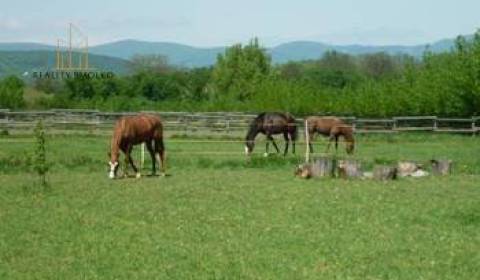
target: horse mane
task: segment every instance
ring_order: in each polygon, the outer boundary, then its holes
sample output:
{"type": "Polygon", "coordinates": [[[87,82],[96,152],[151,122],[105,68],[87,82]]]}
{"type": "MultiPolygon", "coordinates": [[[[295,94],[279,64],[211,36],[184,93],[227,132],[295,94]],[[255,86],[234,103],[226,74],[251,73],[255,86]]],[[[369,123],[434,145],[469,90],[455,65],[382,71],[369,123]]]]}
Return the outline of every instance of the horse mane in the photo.
{"type": "Polygon", "coordinates": [[[120,148],[122,137],[122,135],[125,129],[125,121],[127,121],[123,118],[119,120],[115,126],[113,136],[111,141],[111,145],[110,156],[113,157],[118,157],[118,155],[120,148]]]}
{"type": "Polygon", "coordinates": [[[353,127],[349,125],[345,124],[341,127],[341,130],[342,134],[346,141],[348,141],[354,143],[355,141],[353,135],[353,127]]]}
{"type": "Polygon", "coordinates": [[[263,112],[253,119],[250,123],[246,138],[246,140],[253,140],[258,133],[258,126],[259,122],[263,122],[266,113],[264,112],[263,112]]]}

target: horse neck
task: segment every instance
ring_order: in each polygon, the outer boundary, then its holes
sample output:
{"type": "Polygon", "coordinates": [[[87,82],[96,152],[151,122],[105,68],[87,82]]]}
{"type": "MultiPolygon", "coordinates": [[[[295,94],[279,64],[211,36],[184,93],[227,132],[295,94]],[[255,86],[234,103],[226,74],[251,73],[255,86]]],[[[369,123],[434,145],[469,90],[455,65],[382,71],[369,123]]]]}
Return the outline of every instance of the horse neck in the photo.
{"type": "Polygon", "coordinates": [[[258,134],[259,132],[257,128],[256,124],[252,124],[254,125],[251,125],[247,134],[246,140],[249,141],[253,141],[258,134]]]}
{"type": "Polygon", "coordinates": [[[345,127],[342,129],[342,133],[346,141],[353,142],[354,142],[353,131],[351,127],[345,127]]]}
{"type": "Polygon", "coordinates": [[[120,149],[121,135],[119,132],[115,131],[114,135],[111,142],[110,160],[112,163],[118,161],[119,153],[120,149]]]}

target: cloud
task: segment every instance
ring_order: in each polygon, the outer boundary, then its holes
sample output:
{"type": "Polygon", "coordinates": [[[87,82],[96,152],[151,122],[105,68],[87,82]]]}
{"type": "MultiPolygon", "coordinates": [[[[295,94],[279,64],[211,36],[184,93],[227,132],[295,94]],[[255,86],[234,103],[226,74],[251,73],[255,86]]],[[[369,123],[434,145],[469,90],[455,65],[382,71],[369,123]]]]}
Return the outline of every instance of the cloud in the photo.
{"type": "Polygon", "coordinates": [[[22,29],[25,25],[18,19],[4,17],[0,17],[0,29],[3,31],[14,31],[22,29]]]}

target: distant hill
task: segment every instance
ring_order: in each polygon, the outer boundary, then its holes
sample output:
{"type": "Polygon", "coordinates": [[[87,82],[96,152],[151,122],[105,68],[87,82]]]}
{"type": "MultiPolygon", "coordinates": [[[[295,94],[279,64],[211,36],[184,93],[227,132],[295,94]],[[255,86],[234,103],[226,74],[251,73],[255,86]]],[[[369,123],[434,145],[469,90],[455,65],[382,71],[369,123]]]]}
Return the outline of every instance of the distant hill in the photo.
{"type": "MultiPolygon", "coordinates": [[[[390,54],[408,54],[417,57],[421,57],[428,46],[431,51],[436,52],[441,52],[448,51],[454,46],[454,39],[446,39],[430,44],[411,46],[390,46],[336,45],[331,45],[318,42],[304,41],[298,41],[282,44],[267,50],[272,57],[273,63],[284,63],[290,61],[295,61],[320,58],[326,51],[335,50],[353,55],[364,54],[379,52],[386,52],[390,54]]],[[[215,63],[217,55],[224,52],[225,47],[205,48],[194,47],[175,43],[155,42],[149,42],[130,40],[125,40],[92,47],[90,50],[92,53],[128,59],[137,54],[161,54],[167,56],[171,64],[187,67],[209,66],[215,63]]]]}
{"type": "MultiPolygon", "coordinates": [[[[101,69],[114,69],[122,74],[127,72],[128,59],[137,54],[159,54],[167,56],[170,63],[177,66],[186,67],[197,67],[213,65],[216,61],[217,55],[224,52],[225,47],[201,48],[176,43],[160,42],[151,42],[132,40],[124,40],[90,47],[90,63],[101,69]]],[[[421,57],[428,44],[412,46],[392,46],[334,45],[308,41],[296,41],[279,45],[267,50],[271,55],[274,63],[279,63],[320,58],[326,51],[335,50],[354,55],[381,52],[386,52],[390,54],[407,54],[417,57],[421,57]]],[[[53,65],[55,47],[43,44],[33,43],[0,43],[0,75],[7,73],[19,73],[36,68],[43,67],[48,64],[53,65]]],[[[446,39],[428,45],[431,52],[442,52],[450,50],[454,44],[454,39],[446,39]]]]}
{"type": "Polygon", "coordinates": [[[19,51],[48,50],[54,50],[55,48],[54,46],[38,43],[32,43],[28,42],[24,43],[20,43],[0,43],[0,51],[19,51]]]}
{"type": "MultiPolygon", "coordinates": [[[[26,72],[30,73],[36,71],[44,71],[47,69],[52,69],[55,64],[55,52],[46,50],[36,50],[8,51],[0,50],[0,76],[11,75],[21,75],[26,72]]],[[[100,69],[103,71],[112,71],[118,74],[126,74],[129,70],[129,61],[118,58],[96,55],[89,55],[89,62],[92,67],[100,69]]]]}
{"type": "Polygon", "coordinates": [[[95,46],[90,48],[90,52],[95,54],[118,57],[125,59],[129,59],[136,54],[161,54],[167,56],[170,64],[186,67],[196,67],[210,65],[214,64],[218,54],[224,52],[225,48],[224,47],[212,48],[198,48],[175,43],[161,42],[150,42],[130,40],[126,40],[95,46]]]}

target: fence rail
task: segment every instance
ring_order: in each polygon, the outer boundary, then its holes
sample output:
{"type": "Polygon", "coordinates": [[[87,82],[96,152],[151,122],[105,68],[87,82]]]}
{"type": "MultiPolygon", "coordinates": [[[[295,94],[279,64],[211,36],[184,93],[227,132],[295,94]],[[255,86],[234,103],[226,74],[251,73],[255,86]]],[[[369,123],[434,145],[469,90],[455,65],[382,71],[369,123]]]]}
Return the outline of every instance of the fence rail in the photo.
{"type": "MultiPolygon", "coordinates": [[[[86,131],[94,133],[103,133],[110,132],[115,121],[122,116],[139,114],[137,112],[121,112],[111,113],[94,110],[78,110],[56,109],[45,111],[12,111],[5,109],[0,109],[0,130],[6,130],[10,132],[27,132],[32,130],[38,120],[42,120],[46,128],[55,131],[86,131]]],[[[355,133],[392,133],[412,131],[425,131],[455,133],[469,133],[474,135],[480,131],[480,117],[462,118],[442,118],[434,116],[402,116],[385,119],[372,119],[349,117],[340,117],[355,128],[355,133]]],[[[203,113],[142,111],[141,113],[148,113],[159,114],[164,121],[166,130],[179,133],[188,133],[207,132],[231,134],[243,132],[247,129],[249,122],[257,115],[252,113],[232,112],[208,112],[203,113]]],[[[303,130],[304,123],[303,119],[297,118],[298,124],[303,130]]]]}

